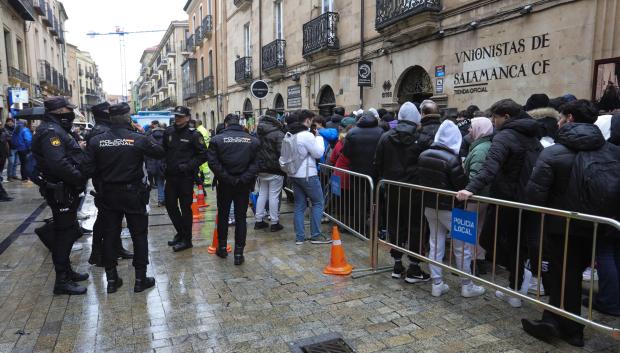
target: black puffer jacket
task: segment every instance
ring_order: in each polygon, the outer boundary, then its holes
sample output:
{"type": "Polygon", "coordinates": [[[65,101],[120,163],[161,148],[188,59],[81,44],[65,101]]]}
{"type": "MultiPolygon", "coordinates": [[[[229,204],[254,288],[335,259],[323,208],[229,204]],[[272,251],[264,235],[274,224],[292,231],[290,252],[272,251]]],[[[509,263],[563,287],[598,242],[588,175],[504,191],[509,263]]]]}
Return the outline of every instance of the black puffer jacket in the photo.
{"type": "MultiPolygon", "coordinates": [[[[418,163],[418,184],[439,189],[457,191],[465,187],[467,183],[467,178],[461,164],[460,157],[448,148],[438,144],[434,144],[420,155],[418,163]]],[[[452,197],[446,196],[439,196],[439,210],[452,210],[453,206],[452,197]]],[[[431,193],[425,193],[424,200],[424,206],[429,207],[434,209],[436,205],[436,195],[431,193]]]]}
{"type": "Polygon", "coordinates": [[[520,116],[507,120],[493,138],[492,144],[481,172],[473,179],[469,181],[466,189],[475,194],[480,193],[487,185],[491,185],[491,197],[514,201],[519,201],[523,195],[526,181],[521,181],[521,174],[527,155],[540,153],[543,148],[539,141],[540,131],[540,125],[533,119],[523,112],[520,116]]]}
{"type": "Polygon", "coordinates": [[[276,119],[269,116],[263,116],[260,120],[257,130],[257,136],[260,142],[260,146],[257,152],[258,165],[259,169],[259,173],[264,173],[282,175],[286,174],[280,169],[279,160],[281,151],[282,141],[285,135],[282,124],[276,119]]]}
{"type": "Polygon", "coordinates": [[[401,120],[394,129],[390,130],[382,135],[377,146],[374,163],[378,179],[385,179],[404,182],[414,182],[417,174],[417,163],[420,154],[423,150],[418,143],[419,134],[417,132],[417,126],[412,122],[401,120]]]}
{"type": "MultiPolygon", "coordinates": [[[[553,208],[570,210],[570,206],[578,195],[571,195],[567,192],[576,154],[581,151],[588,151],[600,149],[605,143],[604,137],[598,127],[592,124],[573,124],[565,124],[558,132],[556,144],[545,149],[541,152],[525,190],[528,203],[553,208]]],[[[564,222],[551,217],[546,224],[547,231],[554,233],[563,233],[564,222]]]]}
{"type": "Polygon", "coordinates": [[[421,119],[421,127],[419,130],[420,137],[419,138],[419,144],[425,149],[430,148],[434,141],[435,136],[441,124],[440,118],[440,114],[428,114],[421,119]]]}
{"type": "Polygon", "coordinates": [[[376,173],[373,162],[373,157],[375,153],[379,140],[384,132],[384,130],[378,126],[378,120],[371,114],[365,114],[358,122],[356,127],[350,130],[344,140],[343,155],[350,160],[350,170],[359,173],[368,175],[376,179],[376,173]]]}
{"type": "Polygon", "coordinates": [[[216,134],[210,141],[207,155],[209,167],[213,172],[218,182],[229,186],[252,187],[258,172],[258,165],[256,156],[259,145],[259,140],[244,131],[243,127],[237,124],[229,125],[229,126],[219,134],[216,134]]]}

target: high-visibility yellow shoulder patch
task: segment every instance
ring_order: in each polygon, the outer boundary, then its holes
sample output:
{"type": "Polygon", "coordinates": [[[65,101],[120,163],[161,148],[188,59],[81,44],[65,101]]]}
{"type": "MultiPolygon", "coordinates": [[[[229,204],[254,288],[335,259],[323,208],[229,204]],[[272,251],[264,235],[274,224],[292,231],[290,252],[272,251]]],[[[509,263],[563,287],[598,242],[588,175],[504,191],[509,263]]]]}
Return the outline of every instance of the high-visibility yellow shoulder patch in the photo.
{"type": "Polygon", "coordinates": [[[49,139],[52,146],[57,147],[61,145],[61,141],[59,137],[53,137],[49,139]]]}

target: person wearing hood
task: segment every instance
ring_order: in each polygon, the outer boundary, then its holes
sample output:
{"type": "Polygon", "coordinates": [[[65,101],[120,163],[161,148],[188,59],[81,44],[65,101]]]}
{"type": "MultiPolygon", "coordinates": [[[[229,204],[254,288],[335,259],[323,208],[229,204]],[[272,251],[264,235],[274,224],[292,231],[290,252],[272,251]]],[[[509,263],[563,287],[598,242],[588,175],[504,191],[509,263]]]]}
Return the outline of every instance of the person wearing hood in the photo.
{"type": "MultiPolygon", "coordinates": [[[[614,229],[609,229],[608,234],[600,238],[597,243],[596,258],[598,278],[598,293],[594,296],[593,303],[593,308],[598,311],[605,314],[615,316],[620,316],[620,235],[618,231],[614,229]]],[[[620,114],[616,114],[611,117],[609,142],[620,147],[620,114]]]]}
{"type": "MultiPolygon", "coordinates": [[[[468,180],[475,178],[481,171],[491,145],[493,134],[493,126],[491,120],[485,117],[472,118],[468,135],[472,141],[466,158],[464,162],[464,169],[468,180]]],[[[467,211],[478,212],[478,220],[477,235],[479,240],[482,232],[488,205],[484,203],[470,202],[466,206],[467,211]]],[[[476,269],[479,274],[486,274],[486,269],[485,263],[486,251],[480,245],[479,241],[475,253],[476,256],[475,260],[477,264],[476,269]]],[[[488,188],[479,194],[484,197],[489,195],[488,188]]]]}
{"type": "MultiPolygon", "coordinates": [[[[378,143],[374,159],[374,163],[377,174],[378,180],[384,179],[413,184],[416,180],[418,158],[423,149],[417,142],[419,137],[418,130],[420,123],[420,116],[415,107],[412,103],[406,102],[400,110],[398,123],[395,128],[382,135],[378,143]]],[[[388,234],[390,242],[399,246],[404,247],[407,242],[411,251],[419,253],[420,235],[417,231],[419,227],[419,218],[414,216],[420,214],[418,194],[414,194],[414,199],[410,198],[410,191],[404,188],[390,187],[386,189],[388,195],[378,202],[390,201],[386,208],[399,211],[388,214],[387,225],[388,234]]],[[[419,265],[419,261],[413,257],[409,256],[409,266],[406,272],[402,262],[403,253],[392,249],[390,253],[395,262],[392,274],[392,278],[399,279],[404,278],[407,283],[415,283],[427,281],[431,278],[427,273],[423,272],[419,265]]]]}
{"type": "Polygon", "coordinates": [[[270,232],[276,232],[282,230],[283,226],[279,224],[279,200],[283,185],[285,173],[281,169],[279,163],[282,141],[285,135],[283,125],[276,119],[268,114],[260,118],[257,129],[257,135],[260,145],[257,152],[258,168],[258,177],[259,191],[255,217],[256,221],[254,229],[264,229],[270,227],[270,232]],[[267,224],[264,220],[267,201],[269,201],[269,213],[271,225],[267,224]]]}
{"type": "Polygon", "coordinates": [[[14,131],[12,135],[11,142],[12,147],[17,151],[17,155],[19,159],[20,164],[20,168],[21,180],[25,182],[30,179],[30,164],[29,158],[32,141],[32,134],[30,130],[23,121],[17,119],[17,124],[14,131]]]}
{"type": "Polygon", "coordinates": [[[32,142],[32,152],[37,164],[37,169],[43,181],[40,191],[51,209],[53,218],[53,228],[55,236],[51,246],[52,258],[56,274],[54,289],[54,294],[63,294],[78,295],[86,293],[86,288],[76,283],[88,279],[88,274],[78,273],[72,270],[69,258],[73,244],[81,235],[77,215],[79,204],[79,195],[85,188],[87,178],[84,168],[87,159],[86,155],[70,133],[75,118],[74,107],[64,96],[46,98],[44,102],[45,112],[42,123],[38,126],[32,142]]]}
{"type": "Polygon", "coordinates": [[[194,182],[194,178],[198,171],[199,166],[207,161],[207,149],[203,136],[194,129],[189,127],[191,112],[189,108],[182,106],[178,106],[173,110],[174,120],[174,125],[167,128],[164,133],[163,147],[166,152],[165,165],[165,176],[166,180],[165,189],[165,202],[167,211],[177,233],[168,244],[176,252],[192,248],[192,213],[191,208],[194,182]]]}
{"type": "MultiPolygon", "coordinates": [[[[593,104],[584,100],[578,100],[564,105],[561,111],[560,127],[555,145],[549,147],[542,151],[526,187],[527,202],[545,207],[575,211],[580,211],[582,202],[578,190],[570,186],[574,168],[585,168],[576,162],[578,153],[604,153],[613,158],[617,158],[618,148],[606,142],[600,130],[593,124],[597,116],[597,111],[593,104]]],[[[548,215],[545,224],[544,242],[554,245],[548,248],[550,263],[546,290],[549,294],[549,304],[566,310],[577,315],[581,315],[582,273],[591,262],[593,224],[589,222],[571,221],[568,244],[564,244],[566,225],[565,218],[548,215]],[[565,279],[562,272],[564,262],[566,266],[565,279]],[[567,249],[567,262],[564,258],[565,245],[567,249]]],[[[584,346],[583,335],[584,325],[549,311],[544,311],[541,320],[522,319],[523,328],[529,334],[540,339],[560,338],[572,345],[580,347],[584,346]]]]}
{"type": "Polygon", "coordinates": [[[316,116],[313,120],[313,124],[315,127],[317,132],[323,139],[325,147],[325,151],[323,157],[319,158],[319,163],[327,163],[332,152],[339,138],[339,129],[331,127],[326,127],[326,122],[324,117],[320,116],[316,116]]]}
{"type": "Polygon", "coordinates": [[[134,131],[131,120],[130,107],[126,102],[109,106],[109,115],[110,127],[108,131],[92,137],[87,147],[88,160],[86,164],[87,176],[96,177],[99,184],[97,202],[98,209],[101,214],[99,219],[103,232],[103,263],[105,268],[107,283],[107,293],[114,293],[124,284],[117,271],[118,243],[122,227],[122,221],[125,217],[131,235],[135,253],[133,264],[135,271],[135,279],[134,292],[141,292],[155,285],[155,278],[147,277],[148,253],[148,221],[147,206],[149,198],[149,191],[144,172],[144,156],[160,159],[166,155],[164,149],[151,138],[134,131]]]}
{"type": "MultiPolygon", "coordinates": [[[[418,176],[419,184],[439,189],[455,191],[462,189],[467,184],[467,177],[463,169],[459,155],[462,139],[461,133],[456,125],[451,121],[447,120],[442,123],[436,133],[433,143],[430,148],[420,154],[418,165],[418,176]]],[[[446,236],[451,228],[453,201],[452,197],[437,195],[430,193],[425,193],[423,203],[425,217],[428,223],[430,233],[429,242],[429,258],[442,263],[444,257],[446,236]]],[[[471,247],[460,240],[453,239],[453,252],[456,259],[456,265],[458,269],[471,275],[471,247]]],[[[449,286],[442,281],[442,270],[439,266],[429,265],[433,282],[431,294],[436,297],[443,295],[449,290],[449,286]]],[[[461,295],[466,298],[484,295],[484,288],[476,285],[469,279],[462,279],[461,295]]]]}
{"type": "Polygon", "coordinates": [[[548,107],[550,101],[549,97],[545,94],[532,94],[528,99],[524,107],[524,110],[528,112],[534,110],[548,107]]]}
{"type": "MultiPolygon", "coordinates": [[[[457,194],[457,198],[462,201],[467,200],[472,194],[479,194],[490,186],[490,197],[513,201],[524,201],[526,196],[524,189],[530,174],[542,147],[539,140],[540,136],[540,124],[524,112],[522,106],[510,99],[505,99],[497,102],[490,108],[492,115],[492,121],[497,132],[493,139],[483,166],[479,173],[457,194]]],[[[499,210],[499,220],[498,233],[503,250],[506,255],[505,263],[509,271],[509,286],[514,289],[521,288],[521,278],[517,279],[516,275],[523,266],[527,252],[525,245],[525,237],[518,238],[519,220],[519,210],[502,206],[499,210]],[[517,261],[516,252],[520,254],[519,265],[515,267],[517,261]]],[[[495,296],[506,301],[513,307],[520,307],[522,303],[520,299],[506,295],[502,291],[497,291],[495,296]]]]}
{"type": "Polygon", "coordinates": [[[441,123],[440,120],[441,116],[439,113],[439,109],[436,103],[430,100],[424,100],[420,106],[420,109],[422,116],[421,120],[420,137],[419,143],[423,146],[424,149],[429,148],[434,141],[435,135],[441,123]]]}
{"type": "Polygon", "coordinates": [[[558,129],[559,113],[556,109],[548,106],[545,106],[526,111],[528,115],[529,115],[537,121],[538,121],[541,126],[541,135],[540,141],[543,148],[546,148],[553,145],[557,134],[558,129]]]}
{"type": "Polygon", "coordinates": [[[345,112],[344,108],[339,106],[339,107],[334,108],[334,112],[330,119],[326,124],[327,129],[328,128],[334,128],[338,130],[340,130],[340,124],[341,122],[344,118],[345,112]]]}

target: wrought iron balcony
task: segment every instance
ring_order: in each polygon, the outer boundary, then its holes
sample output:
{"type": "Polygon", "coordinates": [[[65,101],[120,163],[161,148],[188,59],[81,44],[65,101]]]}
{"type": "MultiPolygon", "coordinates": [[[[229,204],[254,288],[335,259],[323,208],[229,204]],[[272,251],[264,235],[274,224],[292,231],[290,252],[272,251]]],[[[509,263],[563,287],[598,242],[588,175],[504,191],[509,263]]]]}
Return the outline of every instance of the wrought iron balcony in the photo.
{"type": "Polygon", "coordinates": [[[203,18],[201,27],[202,29],[203,38],[206,38],[211,35],[211,34],[213,30],[213,24],[212,15],[207,15],[203,18]]]}
{"type": "Polygon", "coordinates": [[[53,9],[50,3],[47,3],[46,16],[42,18],[44,24],[48,26],[48,27],[52,27],[54,18],[53,9]]]}
{"type": "Polygon", "coordinates": [[[244,7],[244,6],[252,3],[252,0],[234,0],[233,2],[236,7],[239,8],[244,7]]]}
{"type": "Polygon", "coordinates": [[[172,108],[176,106],[176,99],[175,99],[171,97],[168,97],[150,107],[151,112],[152,111],[161,111],[165,110],[169,108],[172,108]]]}
{"type": "Polygon", "coordinates": [[[46,0],[33,0],[33,6],[36,13],[40,15],[44,15],[46,10],[46,0]]]}
{"type": "Polygon", "coordinates": [[[40,60],[39,63],[39,79],[42,85],[46,83],[50,83],[51,85],[51,67],[50,63],[45,60],[40,60]]]}
{"type": "Polygon", "coordinates": [[[197,82],[197,93],[199,96],[206,95],[212,95],[214,92],[214,78],[213,76],[209,76],[197,82]]]}
{"type": "Polygon", "coordinates": [[[52,82],[51,80],[52,85],[57,87],[58,85],[58,71],[54,68],[52,68],[52,82]]]}
{"type": "Polygon", "coordinates": [[[28,21],[36,21],[36,14],[32,0],[9,0],[9,4],[17,11],[22,19],[28,21]]]}
{"type": "Polygon", "coordinates": [[[176,54],[175,46],[173,45],[167,45],[166,48],[166,55],[169,56],[173,56],[173,58],[176,54]]]}
{"type": "Polygon", "coordinates": [[[194,50],[195,44],[194,40],[194,36],[192,33],[186,40],[185,51],[188,52],[193,52],[194,50]]]}
{"type": "Polygon", "coordinates": [[[442,8],[441,0],[410,0],[406,1],[400,0],[376,0],[376,8],[375,29],[380,30],[397,22],[423,12],[439,12],[442,8]]]}
{"type": "Polygon", "coordinates": [[[339,19],[339,13],[327,12],[303,25],[303,44],[302,55],[306,57],[324,50],[335,50],[339,49],[339,40],[337,34],[337,23],[339,19]]]}
{"type": "Polygon", "coordinates": [[[20,71],[19,69],[9,66],[8,69],[8,77],[11,78],[18,80],[23,83],[28,84],[30,84],[30,76],[20,71]]]}
{"type": "Polygon", "coordinates": [[[194,45],[197,46],[201,45],[202,43],[203,36],[202,27],[200,24],[195,30],[194,35],[194,45]]]}
{"type": "Polygon", "coordinates": [[[64,32],[63,27],[62,29],[62,25],[59,21],[58,30],[58,35],[56,39],[57,42],[60,43],[65,43],[64,32]]]}
{"type": "Polygon", "coordinates": [[[55,36],[58,35],[58,19],[54,16],[52,19],[52,24],[49,30],[51,34],[55,36]]]}
{"type": "Polygon", "coordinates": [[[262,47],[262,70],[266,72],[277,69],[282,69],[286,67],[285,52],[286,44],[285,40],[278,39],[262,47]]]}
{"type": "Polygon", "coordinates": [[[246,82],[252,79],[252,62],[251,57],[243,57],[235,60],[235,81],[240,82],[246,82]]]}

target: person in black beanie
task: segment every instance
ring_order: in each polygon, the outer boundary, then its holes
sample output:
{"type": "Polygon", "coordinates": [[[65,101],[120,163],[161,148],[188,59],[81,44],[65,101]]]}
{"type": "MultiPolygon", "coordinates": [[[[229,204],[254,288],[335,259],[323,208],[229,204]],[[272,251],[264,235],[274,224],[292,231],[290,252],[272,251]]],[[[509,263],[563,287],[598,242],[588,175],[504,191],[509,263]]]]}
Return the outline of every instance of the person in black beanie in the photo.
{"type": "Polygon", "coordinates": [[[531,111],[536,109],[545,108],[549,106],[550,99],[549,98],[546,94],[532,94],[528,99],[524,107],[525,112],[526,111],[531,111]]]}

